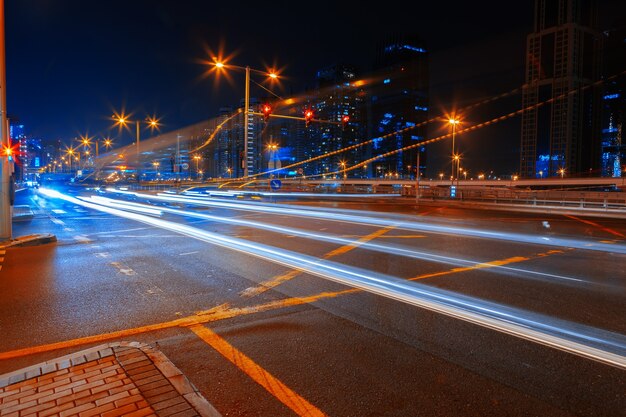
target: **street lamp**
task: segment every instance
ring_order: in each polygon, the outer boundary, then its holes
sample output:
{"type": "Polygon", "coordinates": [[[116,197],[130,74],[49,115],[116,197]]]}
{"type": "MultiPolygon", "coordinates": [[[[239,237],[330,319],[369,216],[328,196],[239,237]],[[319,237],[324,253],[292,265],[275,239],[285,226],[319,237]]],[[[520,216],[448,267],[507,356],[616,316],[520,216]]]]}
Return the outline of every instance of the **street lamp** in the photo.
{"type": "MultiPolygon", "coordinates": [[[[116,124],[121,127],[125,127],[129,124],[134,123],[136,124],[136,160],[137,166],[136,170],[137,174],[137,181],[141,180],[139,174],[140,156],[140,125],[141,121],[139,120],[131,121],[127,115],[126,117],[123,113],[121,114],[113,114],[112,117],[116,124]]],[[[159,125],[159,119],[152,117],[147,117],[144,122],[146,123],[151,130],[158,129],[159,125]]]]}
{"type": "Polygon", "coordinates": [[[563,168],[562,168],[558,171],[561,176],[562,180],[564,177],[565,169],[563,168]]]}
{"type": "Polygon", "coordinates": [[[196,162],[196,176],[198,179],[199,167],[199,161],[201,158],[201,156],[199,155],[194,155],[193,158],[196,162]]]}
{"type": "MultiPolygon", "coordinates": [[[[457,186],[458,186],[460,165],[460,157],[458,154],[454,154],[456,155],[453,155],[453,168],[455,163],[456,163],[457,167],[456,180],[457,178],[457,186]]],[[[454,179],[454,174],[452,177],[452,182],[454,179]]]]}
{"type": "MultiPolygon", "coordinates": [[[[112,144],[112,140],[109,138],[104,138],[103,137],[102,142],[105,147],[107,151],[108,150],[111,148],[112,144]]],[[[99,140],[95,140],[96,156],[97,159],[99,156],[99,140]]]]}
{"type": "MultiPolygon", "coordinates": [[[[448,120],[448,122],[452,127],[452,153],[451,153],[453,160],[451,171],[451,176],[454,177],[454,160],[458,160],[458,155],[456,155],[455,147],[455,143],[456,125],[460,123],[460,120],[456,119],[453,117],[448,120]]],[[[457,175],[458,177],[458,173],[457,171],[457,175]]]]}
{"type": "Polygon", "coordinates": [[[440,180],[444,180],[443,179],[444,174],[443,173],[439,173],[440,180]]]}
{"type": "Polygon", "coordinates": [[[153,164],[154,168],[155,166],[156,173],[156,177],[160,176],[159,175],[159,169],[160,163],[158,161],[154,161],[153,164]]]}
{"type": "Polygon", "coordinates": [[[274,70],[264,71],[252,69],[248,66],[244,67],[230,64],[227,65],[216,58],[214,58],[215,62],[213,64],[217,70],[224,70],[228,68],[231,68],[245,71],[245,88],[244,111],[244,165],[243,163],[244,171],[244,177],[248,177],[249,173],[248,146],[249,136],[248,138],[249,124],[249,115],[250,111],[249,107],[250,101],[250,75],[251,71],[257,73],[262,74],[273,80],[278,79],[278,75],[274,70]]]}
{"type": "Polygon", "coordinates": [[[229,178],[232,178],[232,170],[229,166],[229,168],[227,168],[227,173],[229,174],[229,178]]]}
{"type": "MultiPolygon", "coordinates": [[[[268,163],[268,169],[273,170],[277,169],[276,168],[276,160],[275,155],[276,157],[276,152],[278,149],[278,145],[274,143],[269,143],[271,144],[268,144],[267,148],[270,153],[270,159],[268,163]]],[[[269,175],[273,175],[273,173],[269,175]]]]}
{"type": "Polygon", "coordinates": [[[543,171],[541,170],[539,171],[540,179],[542,179],[543,175],[543,171]]]}
{"type": "Polygon", "coordinates": [[[347,178],[347,174],[345,170],[346,166],[346,162],[344,161],[340,161],[340,165],[343,172],[343,179],[345,180],[347,178]]]}

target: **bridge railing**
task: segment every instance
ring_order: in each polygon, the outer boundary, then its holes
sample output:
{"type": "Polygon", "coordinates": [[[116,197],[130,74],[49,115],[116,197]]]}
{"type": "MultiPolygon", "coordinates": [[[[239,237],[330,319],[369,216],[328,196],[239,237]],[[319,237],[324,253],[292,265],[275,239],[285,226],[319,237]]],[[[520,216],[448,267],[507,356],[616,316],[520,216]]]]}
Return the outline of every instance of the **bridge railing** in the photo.
{"type": "MultiPolygon", "coordinates": [[[[481,203],[500,204],[512,204],[536,206],[554,206],[574,208],[581,208],[611,210],[626,210],[626,192],[569,191],[557,190],[527,190],[484,188],[456,188],[452,197],[450,187],[420,187],[420,199],[441,200],[469,201],[481,203]]],[[[415,197],[415,187],[403,187],[402,196],[415,197]]]]}

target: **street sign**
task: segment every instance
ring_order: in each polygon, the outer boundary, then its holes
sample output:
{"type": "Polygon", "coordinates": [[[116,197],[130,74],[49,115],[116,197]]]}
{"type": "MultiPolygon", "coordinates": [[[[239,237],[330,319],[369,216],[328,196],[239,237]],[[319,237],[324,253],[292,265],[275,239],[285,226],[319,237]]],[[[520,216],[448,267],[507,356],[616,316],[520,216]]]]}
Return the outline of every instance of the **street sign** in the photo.
{"type": "Polygon", "coordinates": [[[182,169],[186,170],[189,169],[189,164],[185,162],[185,163],[182,164],[182,169]]]}
{"type": "Polygon", "coordinates": [[[456,196],[456,186],[452,185],[450,188],[450,196],[451,198],[455,198],[456,196]]]}
{"type": "Polygon", "coordinates": [[[283,183],[279,180],[277,179],[273,179],[270,181],[270,185],[271,189],[276,190],[281,188],[282,184],[283,183]]]}

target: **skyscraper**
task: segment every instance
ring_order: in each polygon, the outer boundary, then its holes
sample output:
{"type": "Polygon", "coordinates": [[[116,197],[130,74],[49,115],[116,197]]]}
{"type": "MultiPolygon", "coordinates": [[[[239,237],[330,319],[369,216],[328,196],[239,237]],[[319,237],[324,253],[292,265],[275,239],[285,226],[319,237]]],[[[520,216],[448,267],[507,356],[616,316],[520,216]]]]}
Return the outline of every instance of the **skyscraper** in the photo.
{"type": "MultiPolygon", "coordinates": [[[[312,156],[318,156],[342,150],[354,145],[362,140],[361,121],[360,112],[362,108],[361,104],[363,100],[359,93],[359,88],[355,86],[356,76],[356,71],[353,67],[342,64],[337,64],[318,71],[316,76],[317,86],[314,98],[311,106],[314,111],[314,118],[321,121],[310,124],[308,129],[310,135],[317,139],[309,142],[311,146],[309,153],[312,156]],[[343,121],[343,117],[347,117],[347,121],[343,121]]],[[[362,160],[362,154],[361,149],[357,148],[321,159],[309,165],[308,170],[311,174],[323,174],[349,168],[362,160]]]]}
{"type": "Polygon", "coordinates": [[[523,102],[520,173],[523,177],[532,178],[540,176],[537,167],[537,159],[548,161],[547,171],[542,176],[558,176],[563,169],[568,175],[586,175],[599,172],[600,160],[600,87],[592,84],[600,78],[600,34],[597,30],[597,6],[595,0],[536,0],[534,30],[527,38],[527,55],[525,83],[523,89],[523,102]]]}
{"type": "Polygon", "coordinates": [[[604,31],[603,54],[603,76],[606,80],[602,97],[602,176],[623,177],[623,166],[626,162],[626,143],[624,139],[624,122],[626,118],[626,77],[622,74],[626,69],[626,20],[614,23],[608,30],[604,31]],[[618,73],[623,75],[614,78],[618,73]]]}
{"type": "MultiPolygon", "coordinates": [[[[371,150],[372,156],[395,151],[408,146],[416,144],[426,138],[426,125],[409,129],[427,121],[429,104],[428,89],[428,53],[418,38],[414,36],[396,36],[380,45],[374,66],[375,81],[368,87],[368,114],[370,138],[381,138],[374,141],[371,150]],[[408,128],[405,132],[398,132],[408,128]],[[380,137],[388,135],[384,139],[380,137]]],[[[373,164],[373,174],[379,176],[387,172],[402,177],[415,176],[417,148],[406,151],[402,151],[377,160],[373,164]]],[[[425,153],[421,153],[420,161],[421,171],[425,165],[426,161],[425,153]]]]}

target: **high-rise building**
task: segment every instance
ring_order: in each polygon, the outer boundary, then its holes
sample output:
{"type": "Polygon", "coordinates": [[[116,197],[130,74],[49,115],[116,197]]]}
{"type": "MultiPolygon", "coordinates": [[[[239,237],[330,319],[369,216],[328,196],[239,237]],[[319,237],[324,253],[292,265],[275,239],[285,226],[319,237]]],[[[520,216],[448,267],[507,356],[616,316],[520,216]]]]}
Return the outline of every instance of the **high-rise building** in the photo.
{"type": "MultiPolygon", "coordinates": [[[[307,174],[322,175],[331,172],[337,172],[361,162],[363,153],[361,148],[357,148],[343,152],[339,152],[356,144],[362,140],[362,129],[361,114],[363,98],[359,88],[355,85],[356,77],[356,71],[353,67],[342,64],[338,64],[319,70],[316,75],[316,89],[309,106],[313,110],[315,122],[310,123],[305,133],[309,138],[308,156],[319,156],[334,153],[330,156],[310,163],[307,167],[307,174]]],[[[354,176],[362,172],[347,171],[346,175],[354,176]]]]}
{"type": "Polygon", "coordinates": [[[557,176],[564,170],[569,175],[599,174],[601,145],[600,138],[600,88],[595,82],[599,80],[600,74],[601,39],[597,27],[597,5],[595,0],[535,0],[534,30],[527,38],[527,54],[525,83],[523,89],[520,174],[526,178],[557,176]],[[537,165],[538,158],[547,161],[547,169],[540,174],[537,165]]]}
{"type": "MultiPolygon", "coordinates": [[[[426,123],[428,116],[429,97],[428,92],[428,54],[421,41],[413,36],[397,36],[383,43],[379,48],[374,67],[374,82],[368,86],[368,100],[367,113],[369,138],[378,138],[368,151],[373,156],[395,151],[418,143],[426,138],[426,123]]],[[[370,171],[376,176],[382,176],[386,174],[396,175],[400,177],[414,177],[416,170],[416,163],[418,148],[422,152],[420,156],[420,172],[422,172],[426,162],[425,148],[421,147],[394,153],[386,157],[375,160],[370,171]]]]}
{"type": "Polygon", "coordinates": [[[624,122],[626,118],[626,78],[623,74],[626,69],[626,21],[622,20],[613,24],[610,29],[604,31],[603,54],[603,78],[606,80],[602,97],[602,176],[619,177],[623,176],[626,162],[626,143],[624,139],[624,122]],[[621,76],[613,77],[620,74],[621,76]]]}

